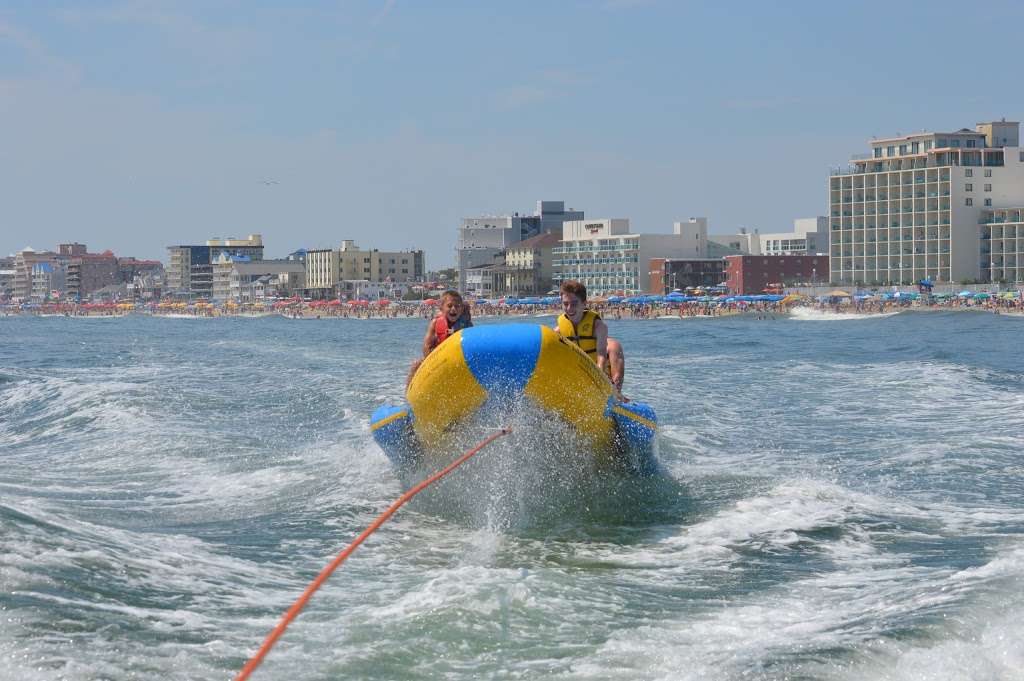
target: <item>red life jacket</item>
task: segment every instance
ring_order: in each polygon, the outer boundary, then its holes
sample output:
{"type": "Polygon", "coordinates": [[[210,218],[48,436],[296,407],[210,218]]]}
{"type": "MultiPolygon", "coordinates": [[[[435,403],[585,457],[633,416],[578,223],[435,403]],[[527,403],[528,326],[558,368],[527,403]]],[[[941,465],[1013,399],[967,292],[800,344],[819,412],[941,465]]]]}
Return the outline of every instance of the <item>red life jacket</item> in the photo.
{"type": "Polygon", "coordinates": [[[434,319],[434,328],[436,340],[435,347],[452,335],[457,331],[464,329],[471,325],[466,323],[465,317],[460,316],[453,325],[449,326],[446,315],[442,314],[434,319]]]}

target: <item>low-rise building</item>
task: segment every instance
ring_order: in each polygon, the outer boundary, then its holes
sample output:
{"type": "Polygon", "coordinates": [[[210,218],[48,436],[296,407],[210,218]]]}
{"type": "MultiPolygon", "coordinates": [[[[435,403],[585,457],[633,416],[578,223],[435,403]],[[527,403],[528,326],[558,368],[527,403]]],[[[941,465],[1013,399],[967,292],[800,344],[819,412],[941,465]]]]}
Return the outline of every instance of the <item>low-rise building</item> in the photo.
{"type": "Polygon", "coordinates": [[[544,233],[525,240],[511,246],[505,251],[504,262],[504,284],[502,292],[515,296],[534,296],[546,294],[552,287],[554,279],[553,250],[561,244],[561,233],[544,233]]]}
{"type": "Polygon", "coordinates": [[[303,290],[305,271],[304,263],[285,259],[275,260],[248,261],[235,261],[230,268],[228,299],[242,302],[251,301],[267,297],[287,297],[303,290]]]}
{"type": "Polygon", "coordinates": [[[464,273],[465,281],[463,292],[467,298],[490,298],[504,295],[504,287],[506,270],[505,266],[497,263],[489,263],[467,268],[464,273]]]}
{"type": "Polygon", "coordinates": [[[653,258],[650,262],[650,287],[648,291],[653,294],[663,295],[675,290],[684,290],[688,288],[709,288],[723,283],[726,279],[724,258],[653,258]]]}
{"type": "Polygon", "coordinates": [[[639,293],[651,289],[649,264],[652,258],[707,258],[709,251],[706,218],[691,218],[686,222],[675,222],[672,234],[631,234],[628,219],[593,219],[566,222],[563,227],[562,245],[554,248],[554,286],[567,279],[580,280],[593,295],[639,293]]]}
{"type": "Polygon", "coordinates": [[[803,255],[787,256],[765,255],[731,255],[725,257],[726,265],[726,285],[731,293],[744,295],[759,294],[769,289],[802,284],[813,286],[829,283],[829,257],[825,255],[803,255]]]}
{"type": "Polygon", "coordinates": [[[118,260],[109,249],[101,254],[92,254],[82,251],[85,247],[81,244],[64,244],[60,246],[62,251],[61,256],[66,257],[66,296],[72,300],[85,300],[94,292],[111,285],[121,283],[118,260]],[[71,246],[82,247],[70,255],[64,253],[65,246],[71,252],[71,246]]]}
{"type": "Polygon", "coordinates": [[[464,218],[459,226],[456,250],[456,260],[458,275],[458,286],[460,290],[467,290],[467,270],[478,266],[495,264],[495,257],[500,255],[519,242],[544,233],[561,234],[563,224],[572,220],[583,220],[584,212],[565,208],[564,201],[537,201],[535,212],[531,215],[516,213],[509,215],[487,215],[464,218]]]}

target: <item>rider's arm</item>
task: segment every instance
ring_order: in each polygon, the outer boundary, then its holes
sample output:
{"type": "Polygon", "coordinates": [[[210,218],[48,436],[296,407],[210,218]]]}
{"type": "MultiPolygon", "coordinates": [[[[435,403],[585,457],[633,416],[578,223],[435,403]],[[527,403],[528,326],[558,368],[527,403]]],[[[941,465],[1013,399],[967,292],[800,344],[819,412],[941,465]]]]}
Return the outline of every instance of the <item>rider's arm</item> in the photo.
{"type": "Polygon", "coordinates": [[[600,369],[604,370],[605,363],[607,362],[607,346],[608,330],[606,325],[603,320],[597,319],[594,324],[594,333],[596,340],[597,365],[600,369]]]}
{"type": "Polygon", "coordinates": [[[436,339],[435,322],[433,318],[429,322],[427,331],[423,341],[423,357],[427,357],[436,345],[436,339]]]}

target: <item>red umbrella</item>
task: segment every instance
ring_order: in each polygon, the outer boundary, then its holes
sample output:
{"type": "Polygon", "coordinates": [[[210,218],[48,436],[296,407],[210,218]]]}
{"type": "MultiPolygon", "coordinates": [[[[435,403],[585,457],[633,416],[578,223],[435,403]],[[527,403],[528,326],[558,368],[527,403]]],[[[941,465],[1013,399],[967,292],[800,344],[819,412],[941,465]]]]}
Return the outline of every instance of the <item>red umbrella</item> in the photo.
{"type": "Polygon", "coordinates": [[[433,305],[438,304],[438,300],[433,298],[429,298],[422,301],[422,304],[427,305],[433,305]]]}
{"type": "Polygon", "coordinates": [[[381,306],[385,306],[391,304],[391,301],[387,299],[378,299],[377,304],[381,306]]]}

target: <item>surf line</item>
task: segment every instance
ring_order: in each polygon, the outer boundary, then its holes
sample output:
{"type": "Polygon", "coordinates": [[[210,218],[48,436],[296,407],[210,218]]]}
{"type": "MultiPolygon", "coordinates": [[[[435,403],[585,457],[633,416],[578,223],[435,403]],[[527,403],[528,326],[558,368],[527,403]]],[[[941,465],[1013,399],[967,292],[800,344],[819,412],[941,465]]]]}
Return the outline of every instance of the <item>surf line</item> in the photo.
{"type": "Polygon", "coordinates": [[[236,677],[236,681],[245,681],[264,659],[277,640],[300,612],[312,596],[337,568],[354,552],[357,547],[395,513],[404,504],[424,489],[446,476],[478,453],[497,439],[511,433],[511,428],[503,427],[480,442],[446,467],[420,482],[401,496],[353,541],[335,557],[310,584],[305,591],[295,602],[268,636],[257,652],[245,665],[236,677]]]}

